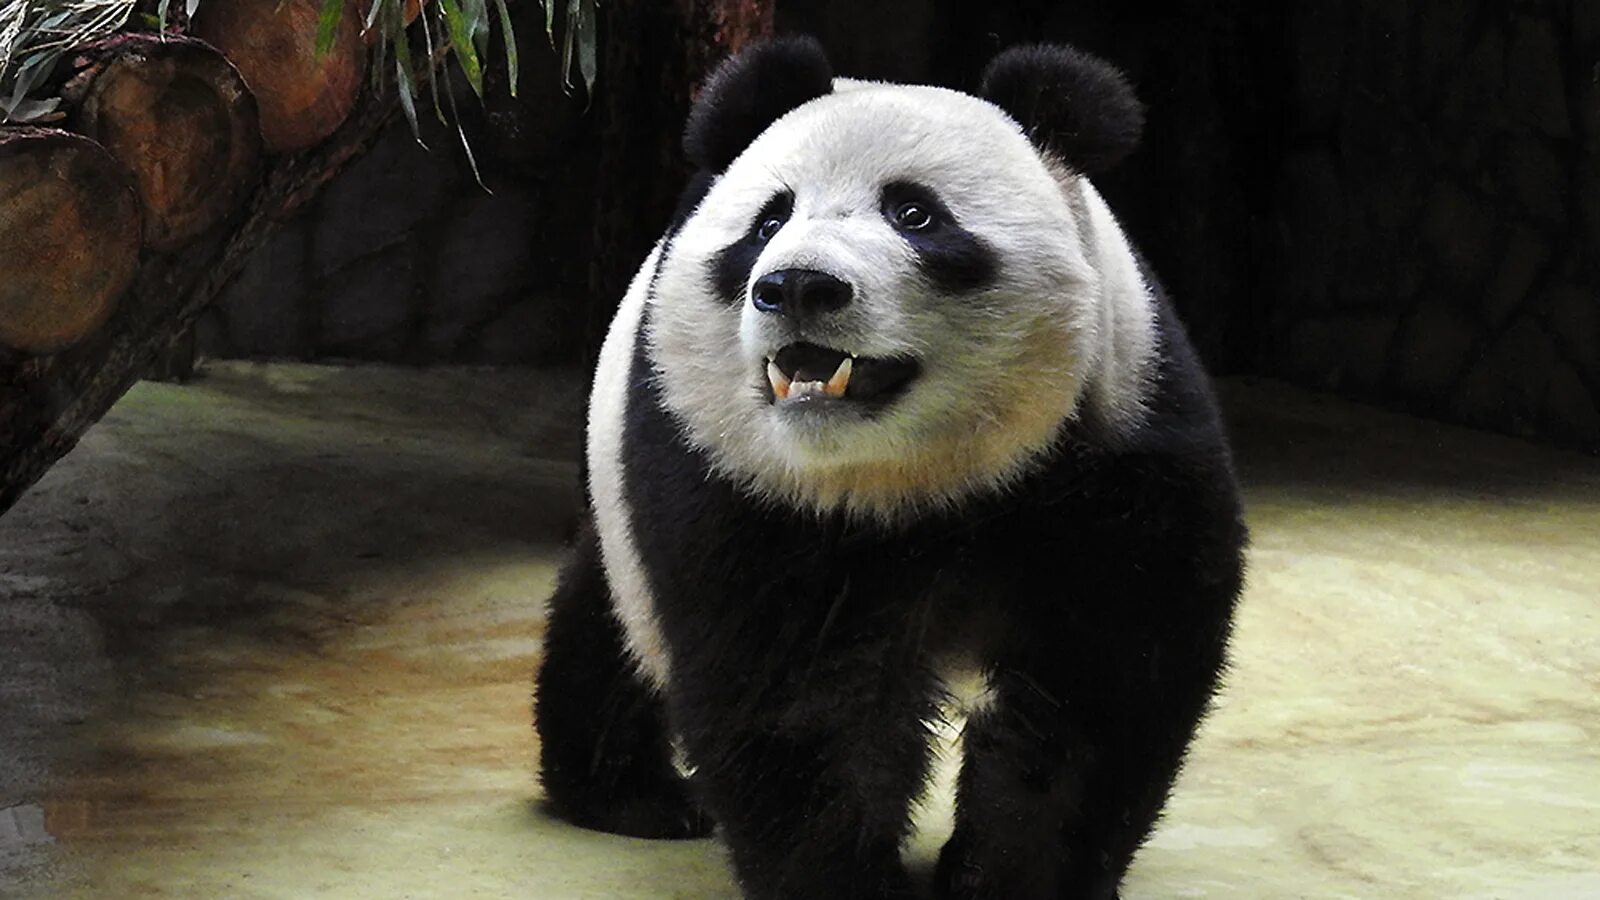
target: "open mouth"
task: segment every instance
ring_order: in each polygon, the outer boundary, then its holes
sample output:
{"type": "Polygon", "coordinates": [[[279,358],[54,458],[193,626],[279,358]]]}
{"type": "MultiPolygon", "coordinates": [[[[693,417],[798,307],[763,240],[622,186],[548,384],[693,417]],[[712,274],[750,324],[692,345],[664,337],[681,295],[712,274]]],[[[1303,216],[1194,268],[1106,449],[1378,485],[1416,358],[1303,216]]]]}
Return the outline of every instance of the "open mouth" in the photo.
{"type": "Polygon", "coordinates": [[[865,357],[805,342],[786,345],[767,361],[766,374],[773,404],[783,406],[818,403],[859,403],[882,406],[896,398],[920,371],[919,363],[910,359],[865,357]]]}

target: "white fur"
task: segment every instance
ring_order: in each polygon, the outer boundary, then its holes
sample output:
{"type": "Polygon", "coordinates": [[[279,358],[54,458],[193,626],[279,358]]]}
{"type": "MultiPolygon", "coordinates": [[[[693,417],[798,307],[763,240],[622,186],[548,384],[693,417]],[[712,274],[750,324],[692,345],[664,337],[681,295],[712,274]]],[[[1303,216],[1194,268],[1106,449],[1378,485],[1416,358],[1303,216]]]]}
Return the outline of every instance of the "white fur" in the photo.
{"type": "Polygon", "coordinates": [[[1152,302],[1125,236],[1092,186],[1037,153],[1015,122],[987,101],[939,88],[841,81],[838,92],[803,105],[771,126],[718,179],[663,258],[654,296],[650,342],[668,406],[722,472],[768,500],[893,520],[1009,484],[1039,460],[1065,421],[1089,407],[1115,432],[1139,427],[1156,351],[1152,302]],[[886,414],[872,421],[797,419],[766,402],[762,381],[766,357],[799,338],[867,356],[915,355],[923,364],[923,374],[886,414]],[[709,281],[711,259],[748,230],[758,209],[784,188],[797,197],[792,217],[763,250],[751,277],[790,266],[822,269],[853,284],[857,299],[822,328],[800,333],[783,320],[716,296],[709,281]],[[880,213],[881,186],[897,179],[931,186],[963,227],[981,237],[996,253],[1001,271],[993,287],[967,296],[942,296],[918,274],[915,256],[880,213]]]}
{"type": "Polygon", "coordinates": [[[591,502],[613,611],[625,630],[629,648],[641,672],[658,687],[667,683],[670,659],[654,613],[654,603],[642,562],[633,541],[631,516],[623,495],[623,437],[635,341],[641,321],[649,286],[662,252],[659,243],[633,280],[608,331],[600,354],[590,401],[586,448],[591,502]]]}
{"type": "Polygon", "coordinates": [[[1147,412],[1146,400],[1159,352],[1151,293],[1140,272],[1130,242],[1098,191],[1085,179],[1077,177],[1064,187],[1079,213],[1080,237],[1092,265],[1100,275],[1101,294],[1096,304],[1099,318],[1097,329],[1101,337],[1090,368],[1094,375],[1086,380],[1086,402],[1117,438],[1138,428],[1147,412]]]}

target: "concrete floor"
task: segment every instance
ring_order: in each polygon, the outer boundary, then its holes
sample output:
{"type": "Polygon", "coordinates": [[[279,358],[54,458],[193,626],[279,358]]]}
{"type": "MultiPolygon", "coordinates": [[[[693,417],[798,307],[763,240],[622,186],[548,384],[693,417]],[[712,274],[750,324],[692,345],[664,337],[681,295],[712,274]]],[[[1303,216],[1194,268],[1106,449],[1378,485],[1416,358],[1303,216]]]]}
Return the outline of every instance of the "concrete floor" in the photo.
{"type": "MultiPolygon", "coordinates": [[[[547,591],[573,503],[579,390],[573,379],[532,373],[222,364],[189,386],[141,384],[0,525],[0,896],[722,898],[734,896],[715,844],[632,841],[569,828],[540,812],[527,710],[547,591]]],[[[1129,876],[1128,897],[1600,898],[1600,461],[1321,399],[1271,383],[1226,384],[1255,533],[1250,589],[1239,622],[1230,688],[1196,746],[1163,826],[1129,876]]],[[[947,800],[931,798],[912,857],[929,860],[949,813],[947,800]]]]}

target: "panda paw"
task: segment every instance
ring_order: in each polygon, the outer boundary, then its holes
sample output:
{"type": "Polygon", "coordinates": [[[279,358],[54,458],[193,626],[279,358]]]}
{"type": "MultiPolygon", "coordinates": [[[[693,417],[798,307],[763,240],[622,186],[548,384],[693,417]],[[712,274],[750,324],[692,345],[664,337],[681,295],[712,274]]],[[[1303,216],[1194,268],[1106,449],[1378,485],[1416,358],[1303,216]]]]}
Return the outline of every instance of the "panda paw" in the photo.
{"type": "Polygon", "coordinates": [[[555,803],[555,813],[576,825],[593,830],[633,837],[664,840],[684,840],[704,838],[711,834],[714,823],[691,798],[685,784],[662,785],[658,790],[625,798],[594,798],[581,804],[555,803]]]}
{"type": "Polygon", "coordinates": [[[934,896],[939,900],[975,900],[996,895],[992,891],[984,892],[985,882],[983,868],[971,856],[971,839],[964,833],[958,830],[941,849],[935,870],[934,885],[934,896]]]}
{"type": "MultiPolygon", "coordinates": [[[[1120,896],[1116,878],[1101,878],[1088,885],[1064,884],[1056,880],[1060,871],[1015,871],[1008,867],[988,866],[979,858],[969,833],[959,827],[940,851],[934,877],[934,897],[938,900],[1013,900],[1025,896],[1048,896],[1081,897],[1087,900],[1117,900],[1120,896]],[[1018,883],[1033,885],[1031,889],[1018,888],[1018,883]],[[1039,885],[1054,885],[1044,889],[1039,885]]],[[[1016,861],[1024,866],[1029,861],[1016,861]]]]}

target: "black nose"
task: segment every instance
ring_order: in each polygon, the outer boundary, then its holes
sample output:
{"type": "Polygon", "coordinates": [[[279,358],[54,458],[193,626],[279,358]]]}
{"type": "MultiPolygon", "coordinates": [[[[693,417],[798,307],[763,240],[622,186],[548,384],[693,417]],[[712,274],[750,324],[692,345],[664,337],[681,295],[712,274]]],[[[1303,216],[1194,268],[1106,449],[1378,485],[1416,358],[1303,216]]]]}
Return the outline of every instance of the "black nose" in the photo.
{"type": "Polygon", "coordinates": [[[804,269],[788,269],[772,272],[756,280],[752,290],[752,300],[756,310],[800,317],[815,315],[840,309],[851,302],[853,291],[848,283],[824,272],[804,269]]]}

